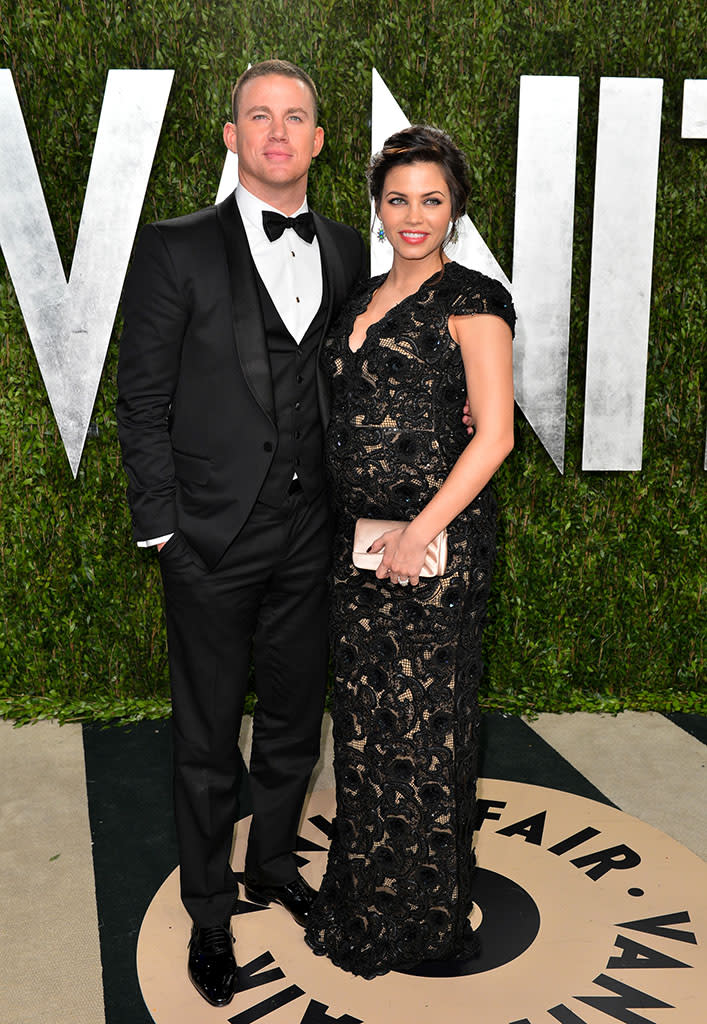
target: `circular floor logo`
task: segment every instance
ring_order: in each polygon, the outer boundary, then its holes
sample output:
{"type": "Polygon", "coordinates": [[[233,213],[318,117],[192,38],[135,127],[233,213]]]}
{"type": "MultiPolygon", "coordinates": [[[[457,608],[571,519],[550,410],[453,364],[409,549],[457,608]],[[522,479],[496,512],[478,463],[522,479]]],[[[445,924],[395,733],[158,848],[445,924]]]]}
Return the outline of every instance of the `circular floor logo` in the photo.
{"type": "MultiPolygon", "coordinates": [[[[233,921],[241,989],[228,1007],[212,1009],[196,994],[185,973],[190,922],[179,900],[177,870],[170,875],[155,896],[145,916],[138,941],[138,972],[145,1002],[156,1024],[454,1024],[472,1020],[478,1024],[603,1024],[703,1024],[707,987],[707,866],[698,857],[656,829],[609,806],[556,790],[497,780],[480,780],[473,923],[481,944],[480,957],[451,964],[426,963],[405,974],[394,972],[369,982],[350,975],[310,952],[298,927],[281,907],[260,908],[243,901],[233,921]]],[[[335,805],[333,791],[314,793],[306,806],[298,846],[302,874],[316,887],[323,874],[335,805]]],[[[238,824],[233,859],[234,870],[242,871],[248,820],[238,824]]]]}

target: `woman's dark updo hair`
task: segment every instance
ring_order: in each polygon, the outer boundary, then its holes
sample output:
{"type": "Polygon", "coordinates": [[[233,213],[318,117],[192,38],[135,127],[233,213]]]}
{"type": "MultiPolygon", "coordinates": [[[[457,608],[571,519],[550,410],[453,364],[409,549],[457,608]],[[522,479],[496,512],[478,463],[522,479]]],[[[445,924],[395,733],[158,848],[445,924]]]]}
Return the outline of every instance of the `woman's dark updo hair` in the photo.
{"type": "Polygon", "coordinates": [[[370,194],[377,208],[380,204],[386,176],[390,170],[398,166],[424,162],[439,164],[450,192],[453,226],[464,213],[470,190],[468,167],[464,154],[444,131],[428,125],[414,125],[392,135],[386,140],[381,151],[372,157],[367,174],[370,194]]]}

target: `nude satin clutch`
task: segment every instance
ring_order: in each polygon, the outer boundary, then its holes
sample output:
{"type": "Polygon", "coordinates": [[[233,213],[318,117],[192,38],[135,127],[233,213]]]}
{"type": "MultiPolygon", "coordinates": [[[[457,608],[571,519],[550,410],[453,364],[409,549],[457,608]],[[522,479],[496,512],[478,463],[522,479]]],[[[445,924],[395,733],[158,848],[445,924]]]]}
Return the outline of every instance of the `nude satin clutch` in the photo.
{"type": "MultiPolygon", "coordinates": [[[[355,526],[352,557],[353,565],[360,569],[376,570],[382,561],[383,552],[371,553],[367,550],[376,539],[389,530],[406,526],[407,522],[359,518],[356,522],[355,526]]],[[[443,529],[427,547],[425,561],[420,571],[420,577],[434,577],[442,574],[446,571],[448,546],[447,539],[447,530],[443,529]]]]}

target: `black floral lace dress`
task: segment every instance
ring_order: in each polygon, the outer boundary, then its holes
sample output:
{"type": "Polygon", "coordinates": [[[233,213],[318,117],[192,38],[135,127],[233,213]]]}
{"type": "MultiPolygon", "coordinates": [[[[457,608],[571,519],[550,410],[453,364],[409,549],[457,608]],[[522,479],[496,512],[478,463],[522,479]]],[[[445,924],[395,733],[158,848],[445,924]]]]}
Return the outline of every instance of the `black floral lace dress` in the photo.
{"type": "Polygon", "coordinates": [[[327,435],[327,471],[336,520],[331,620],[335,665],[333,713],[337,812],[327,870],[305,934],[310,947],[345,969],[366,978],[431,959],[445,959],[468,952],[479,719],[477,692],[482,669],[481,634],[495,551],[495,502],[490,485],[449,525],[449,564],[443,577],[421,580],[417,587],[394,585],[352,565],[351,546],[357,517],[411,520],[439,489],[469,439],[461,417],[467,389],[460,350],[447,331],[449,316],[492,312],[515,326],[511,298],[501,283],[454,263],[450,263],[371,327],[361,348],[352,354],[348,342],[355,318],[366,309],[382,277],[373,279],[349,300],[323,350],[324,366],[332,383],[332,416],[327,435]]]}

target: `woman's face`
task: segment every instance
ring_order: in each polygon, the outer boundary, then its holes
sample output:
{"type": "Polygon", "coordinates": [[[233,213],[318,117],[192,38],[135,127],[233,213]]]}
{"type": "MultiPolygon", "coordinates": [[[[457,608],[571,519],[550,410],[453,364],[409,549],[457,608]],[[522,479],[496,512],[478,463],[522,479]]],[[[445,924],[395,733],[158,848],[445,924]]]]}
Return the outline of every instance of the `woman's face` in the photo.
{"type": "Polygon", "coordinates": [[[450,191],[441,168],[437,163],[419,162],[392,168],[385,177],[378,213],[387,237],[398,256],[409,260],[422,259],[439,250],[447,234],[452,213],[450,191]]]}

